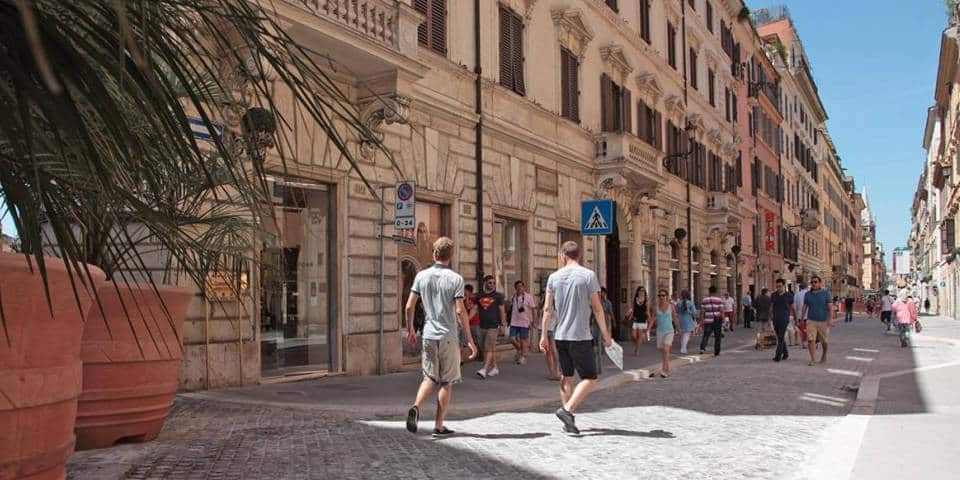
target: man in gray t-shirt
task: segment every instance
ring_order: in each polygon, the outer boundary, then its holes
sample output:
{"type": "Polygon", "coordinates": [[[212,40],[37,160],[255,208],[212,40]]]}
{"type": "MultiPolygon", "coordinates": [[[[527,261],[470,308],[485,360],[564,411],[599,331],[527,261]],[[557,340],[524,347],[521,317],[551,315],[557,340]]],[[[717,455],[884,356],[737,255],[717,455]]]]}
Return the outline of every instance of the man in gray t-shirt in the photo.
{"type": "Polygon", "coordinates": [[[406,305],[407,341],[412,347],[417,342],[413,321],[414,313],[418,302],[422,302],[426,318],[423,330],[422,370],[424,377],[418,390],[414,405],[409,409],[406,424],[407,430],[414,434],[418,429],[420,407],[435,387],[439,386],[436,418],[433,437],[449,436],[454,432],[445,427],[444,422],[452,392],[452,384],[459,382],[461,378],[460,363],[460,347],[457,324],[458,319],[472,359],[477,353],[469,327],[469,320],[464,303],[464,282],[462,277],[450,268],[453,246],[452,239],[442,236],[433,245],[434,266],[417,273],[406,305]]]}
{"type": "MultiPolygon", "coordinates": [[[[573,413],[577,407],[589,394],[597,380],[597,367],[593,349],[590,327],[590,313],[593,312],[604,340],[604,345],[608,347],[613,343],[606,325],[605,317],[599,294],[601,289],[595,273],[579,265],[580,250],[577,242],[567,241],[562,246],[562,268],[550,275],[547,281],[545,302],[542,323],[543,331],[547,330],[552,318],[556,316],[555,331],[555,343],[562,376],[561,383],[561,398],[564,405],[555,412],[563,424],[563,432],[572,435],[579,435],[573,413]],[[575,386],[573,377],[575,372],[582,378],[575,386]]],[[[551,346],[546,337],[541,337],[540,349],[546,352],[551,346]]]]}

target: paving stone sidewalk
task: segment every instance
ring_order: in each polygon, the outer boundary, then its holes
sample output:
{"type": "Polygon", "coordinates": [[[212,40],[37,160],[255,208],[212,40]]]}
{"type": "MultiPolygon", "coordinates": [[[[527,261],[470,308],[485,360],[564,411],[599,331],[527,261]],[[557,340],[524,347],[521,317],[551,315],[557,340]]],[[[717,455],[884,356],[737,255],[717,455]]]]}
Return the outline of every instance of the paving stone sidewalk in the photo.
{"type": "MultiPolygon", "coordinates": [[[[716,358],[677,369],[671,378],[639,381],[597,392],[585,403],[577,421],[585,435],[579,438],[564,437],[552,412],[559,403],[458,416],[447,424],[459,433],[450,439],[434,440],[425,434],[411,435],[403,429],[402,411],[412,395],[412,386],[405,387],[393,416],[349,415],[342,411],[297,406],[227,402],[185,397],[179,398],[160,438],[154,442],[76,454],[68,466],[69,479],[250,478],[617,478],[810,478],[808,457],[852,407],[860,377],[912,362],[911,349],[899,349],[895,337],[883,335],[877,320],[860,317],[852,324],[838,324],[833,332],[828,367],[808,367],[806,353],[795,348],[787,362],[772,363],[773,351],[731,350],[716,358]]],[[[426,411],[420,429],[428,432],[433,422],[426,411]]],[[[456,390],[453,401],[458,405],[465,393],[456,390]]]]}

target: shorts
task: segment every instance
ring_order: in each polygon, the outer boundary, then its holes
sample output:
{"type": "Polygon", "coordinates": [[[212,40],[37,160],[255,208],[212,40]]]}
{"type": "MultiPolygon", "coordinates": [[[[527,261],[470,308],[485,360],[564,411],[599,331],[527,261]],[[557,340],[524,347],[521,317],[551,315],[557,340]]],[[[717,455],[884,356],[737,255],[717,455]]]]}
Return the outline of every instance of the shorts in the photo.
{"type": "Polygon", "coordinates": [[[819,334],[820,343],[827,343],[829,340],[829,325],[827,321],[811,321],[806,322],[807,326],[806,331],[808,342],[816,342],[819,334]]]}
{"type": "Polygon", "coordinates": [[[456,340],[436,340],[424,339],[421,360],[423,374],[435,384],[442,386],[461,382],[460,360],[460,346],[456,340]]]}
{"type": "Polygon", "coordinates": [[[674,338],[675,332],[666,332],[668,333],[657,334],[656,338],[657,344],[657,349],[663,349],[665,346],[669,348],[672,344],[674,338]]]}
{"type": "Polygon", "coordinates": [[[644,322],[642,323],[636,322],[635,321],[632,325],[632,329],[635,330],[647,330],[648,328],[648,323],[644,322]]]}
{"type": "Polygon", "coordinates": [[[889,311],[881,311],[880,318],[880,320],[887,323],[891,321],[892,312],[888,310],[889,311]]]}
{"type": "Polygon", "coordinates": [[[556,340],[558,358],[561,372],[564,377],[572,377],[575,370],[581,379],[597,379],[597,367],[592,340],[574,341],[556,340]]]}
{"type": "Polygon", "coordinates": [[[499,328],[480,328],[480,350],[485,353],[495,351],[497,346],[497,341],[499,332],[499,328]]]}
{"type": "Polygon", "coordinates": [[[758,320],[756,323],[756,331],[760,332],[765,331],[770,331],[771,329],[771,322],[768,320],[758,320]]]}
{"type": "Polygon", "coordinates": [[[509,330],[509,337],[517,337],[521,340],[526,340],[529,338],[529,334],[530,328],[528,327],[523,327],[511,326],[509,330]]]}

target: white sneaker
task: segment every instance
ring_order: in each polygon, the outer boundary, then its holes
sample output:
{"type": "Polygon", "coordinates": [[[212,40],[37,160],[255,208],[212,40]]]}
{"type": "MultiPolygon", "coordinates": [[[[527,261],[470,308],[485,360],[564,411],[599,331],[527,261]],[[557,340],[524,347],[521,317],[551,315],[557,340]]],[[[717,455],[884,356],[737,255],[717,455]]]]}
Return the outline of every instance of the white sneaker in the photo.
{"type": "Polygon", "coordinates": [[[521,356],[519,359],[518,363],[521,365],[525,365],[526,363],[526,358],[525,356],[521,356]]]}
{"type": "Polygon", "coordinates": [[[494,367],[494,368],[486,372],[486,376],[490,377],[495,376],[499,374],[499,369],[496,367],[494,367]]]}
{"type": "Polygon", "coordinates": [[[485,379],[488,375],[488,372],[484,369],[482,368],[476,372],[476,376],[477,374],[481,379],[485,379]]]}

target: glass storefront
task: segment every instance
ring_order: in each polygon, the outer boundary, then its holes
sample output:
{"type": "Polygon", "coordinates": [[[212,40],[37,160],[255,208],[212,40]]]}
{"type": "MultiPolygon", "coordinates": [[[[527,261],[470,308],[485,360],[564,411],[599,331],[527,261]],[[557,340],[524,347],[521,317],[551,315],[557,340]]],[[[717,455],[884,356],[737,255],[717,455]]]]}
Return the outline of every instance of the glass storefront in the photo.
{"type": "Polygon", "coordinates": [[[271,189],[276,217],[265,226],[266,238],[261,249],[260,286],[260,345],[263,376],[271,376],[304,370],[323,370],[332,368],[334,294],[331,263],[335,243],[331,191],[326,185],[276,181],[271,189]]]}
{"type": "MultiPolygon", "coordinates": [[[[400,296],[399,301],[400,337],[397,341],[401,343],[405,363],[414,363],[418,361],[422,343],[418,341],[414,347],[409,346],[404,340],[406,333],[406,315],[405,308],[415,276],[421,270],[429,267],[433,264],[432,251],[432,243],[442,236],[450,236],[447,217],[448,208],[444,205],[418,200],[416,204],[416,217],[417,225],[415,230],[398,231],[394,234],[404,236],[412,240],[411,244],[398,244],[398,276],[400,296]]],[[[418,302],[414,316],[414,327],[418,337],[422,332],[425,317],[422,304],[418,302]]]]}

